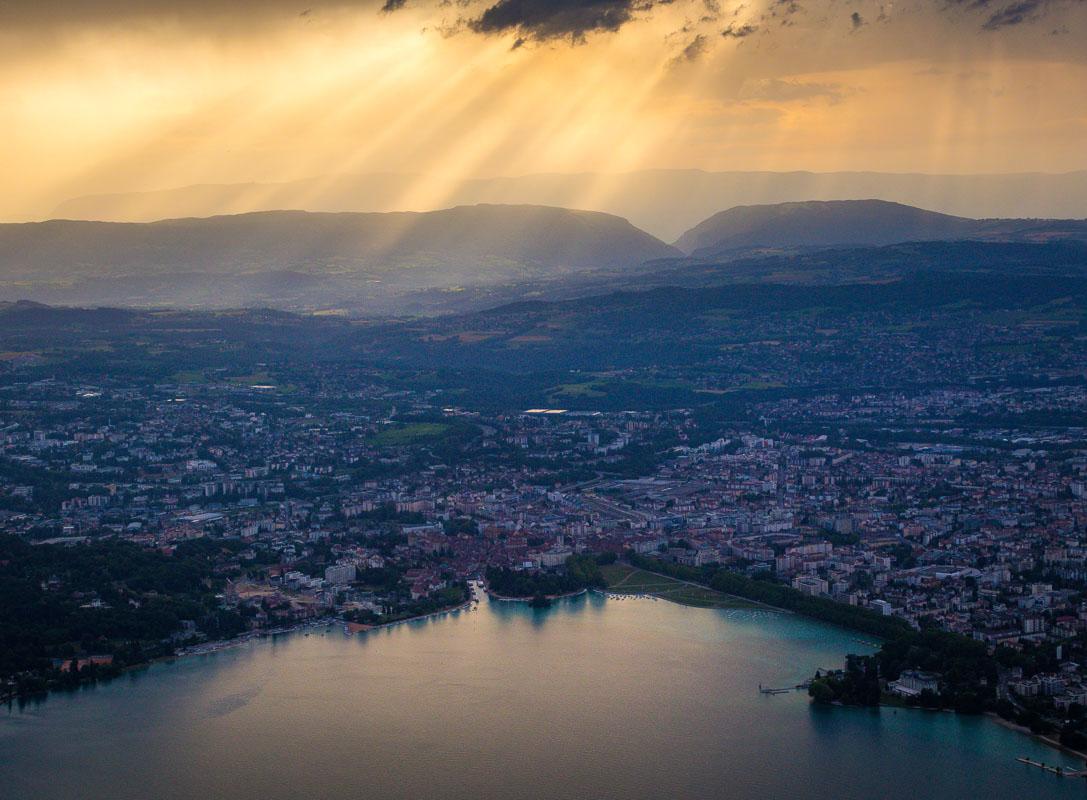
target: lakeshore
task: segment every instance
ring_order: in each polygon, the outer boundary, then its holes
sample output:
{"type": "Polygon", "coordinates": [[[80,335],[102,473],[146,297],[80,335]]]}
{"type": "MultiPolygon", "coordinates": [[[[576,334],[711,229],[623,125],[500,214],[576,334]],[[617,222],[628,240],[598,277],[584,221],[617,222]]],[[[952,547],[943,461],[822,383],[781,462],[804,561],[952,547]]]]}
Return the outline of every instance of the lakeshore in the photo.
{"type": "Polygon", "coordinates": [[[650,596],[693,607],[724,608],[733,607],[740,608],[761,607],[783,613],[792,612],[766,604],[718,591],[700,583],[670,576],[641,567],[619,562],[602,567],[602,571],[609,584],[604,591],[610,594],[619,595],[650,596]]]}
{"type": "Polygon", "coordinates": [[[1082,759],[1083,766],[1087,766],[1087,753],[1068,747],[1052,737],[1042,734],[1035,733],[1027,727],[1008,720],[992,712],[988,712],[985,716],[1000,726],[1031,738],[1063,753],[1082,759]]]}
{"type": "MultiPolygon", "coordinates": [[[[592,595],[613,600],[664,600],[681,607],[726,610],[767,610],[778,614],[795,616],[794,612],[731,596],[702,585],[624,564],[605,566],[605,575],[616,584],[600,590],[582,590],[547,597],[549,604],[577,599],[592,595]],[[687,587],[695,587],[704,591],[692,597],[681,591],[687,587]]],[[[160,664],[167,664],[192,655],[211,655],[232,650],[251,643],[344,625],[346,635],[348,622],[340,618],[330,616],[272,629],[251,631],[231,639],[203,643],[179,649],[175,653],[124,668],[119,676],[103,679],[106,683],[133,671],[143,671],[160,664]]],[[[444,617],[452,613],[478,607],[484,600],[530,607],[535,598],[502,596],[490,590],[483,581],[469,581],[469,598],[457,605],[416,616],[370,625],[356,624],[358,629],[349,633],[365,633],[444,617]]],[[[1028,728],[1005,719],[994,713],[988,713],[983,716],[1005,729],[1051,749],[1087,762],[1087,754],[1068,747],[1051,737],[1034,733],[1028,728]]],[[[879,708],[912,711],[939,711],[956,716],[955,711],[926,709],[897,704],[880,703],[879,708]]],[[[880,644],[852,637],[848,639],[852,651],[857,644],[876,648],[880,644]]],[[[17,694],[0,698],[7,703],[18,698],[17,694]]],[[[834,706],[843,709],[856,707],[836,702],[834,706]]],[[[763,691],[760,683],[760,694],[775,695],[778,691],[763,691]]],[[[790,694],[801,686],[797,685],[789,689],[790,694]]]]}
{"type": "MultiPolygon", "coordinates": [[[[606,566],[602,569],[609,583],[608,588],[600,591],[608,595],[624,597],[623,588],[629,589],[629,596],[654,598],[692,607],[760,607],[783,614],[792,614],[796,612],[756,601],[720,592],[702,584],[673,577],[644,568],[621,563],[606,566]],[[680,587],[693,587],[702,591],[692,596],[676,590],[680,587]]],[[[1019,725],[992,712],[983,715],[1005,728],[1026,736],[1060,752],[1080,758],[1087,766],[1087,753],[1066,746],[1053,737],[1035,733],[1025,726],[1019,725]]],[[[878,707],[919,711],[929,710],[902,704],[889,704],[882,701],[878,707]]],[[[853,642],[869,647],[878,648],[881,643],[853,637],[853,642]]],[[[775,694],[795,691],[800,685],[784,690],[764,690],[760,683],[759,692],[766,694],[775,694]]],[[[832,705],[844,708],[849,705],[836,702],[832,705]]],[[[958,713],[948,709],[940,709],[944,713],[958,713]]]]}
{"type": "MultiPolygon", "coordinates": [[[[486,590],[487,596],[497,601],[502,602],[532,603],[536,598],[533,596],[505,596],[494,592],[490,590],[486,590]]],[[[581,589],[570,593],[542,595],[542,597],[549,602],[581,596],[590,591],[586,589],[581,589]]]]}
{"type": "Polygon", "coordinates": [[[173,655],[163,658],[171,658],[207,654],[217,652],[269,637],[313,629],[332,627],[338,625],[358,625],[356,632],[363,633],[445,615],[470,608],[479,601],[479,596],[474,593],[466,600],[456,605],[440,609],[427,613],[376,624],[350,623],[339,617],[330,616],[289,626],[273,629],[248,632],[232,639],[205,643],[181,649],[173,655]]]}
{"type": "MultiPolygon", "coordinates": [[[[236,638],[187,648],[149,663],[192,655],[206,655],[272,637],[319,629],[345,624],[345,634],[365,633],[440,617],[478,605],[484,599],[505,603],[532,605],[535,598],[502,596],[488,589],[484,581],[469,581],[469,599],[458,605],[411,617],[373,625],[367,625],[349,633],[346,622],[338,618],[326,618],[264,631],[254,631],[236,638]]],[[[714,595],[724,594],[698,584],[626,565],[611,565],[626,568],[620,571],[639,588],[638,592],[630,594],[615,591],[611,588],[596,590],[584,589],[564,594],[545,596],[548,603],[577,598],[593,593],[613,599],[639,599],[664,600],[677,605],[698,608],[764,609],[783,614],[793,614],[789,610],[775,608],[756,601],[743,602],[743,598],[727,597],[738,602],[713,605],[706,603],[703,595],[694,599],[673,593],[675,585],[699,587],[714,595]],[[664,582],[646,582],[637,572],[664,582]]],[[[1052,737],[1037,733],[989,711],[984,716],[1004,728],[1043,744],[1047,747],[1081,759],[1087,766],[1087,754],[1064,745],[1052,737]]],[[[953,714],[958,713],[949,709],[928,709],[901,704],[881,702],[878,707],[884,709],[953,714]]],[[[796,691],[805,687],[806,683],[792,686],[787,690],[766,690],[759,684],[759,693],[772,695],[796,691]]],[[[879,644],[852,637],[851,643],[878,648],[879,644]]],[[[146,668],[149,664],[133,665],[129,669],[146,668]]],[[[848,708],[852,706],[836,702],[835,707],[848,708]]],[[[617,572],[609,571],[609,577],[614,578],[617,572]]]]}
{"type": "Polygon", "coordinates": [[[350,623],[339,617],[330,615],[308,620],[291,625],[252,630],[231,638],[203,642],[179,648],[173,652],[125,666],[116,674],[106,675],[65,687],[52,687],[39,691],[0,693],[0,704],[36,696],[41,697],[59,691],[64,691],[101,683],[108,683],[134,671],[144,670],[156,664],[169,662],[191,656],[209,655],[241,647],[254,642],[295,633],[333,627],[337,625],[357,625],[356,634],[442,616],[471,608],[479,602],[480,594],[473,592],[468,599],[458,604],[423,614],[375,624],[350,623]]]}
{"type": "Polygon", "coordinates": [[[287,800],[304,791],[332,797],[363,785],[376,800],[447,796],[537,798],[540,785],[549,786],[549,797],[710,800],[726,779],[735,798],[786,796],[813,800],[826,791],[846,800],[870,798],[956,800],[977,790],[993,800],[1051,793],[1062,798],[1080,786],[1015,761],[1018,756],[1073,769],[1071,758],[982,718],[814,706],[799,692],[776,697],[759,694],[755,687],[799,684],[814,668],[839,661],[857,646],[848,632],[794,615],[768,614],[753,608],[700,608],[636,598],[619,601],[591,591],[541,609],[485,597],[474,612],[439,616],[387,628],[379,635],[345,637],[332,628],[270,636],[258,646],[229,648],[200,659],[179,658],[152,665],[128,678],[10,708],[0,718],[0,755],[11,800],[180,798],[229,795],[237,800],[287,800]],[[47,741],[51,756],[48,773],[36,766],[47,741]],[[101,720],[124,716],[127,725],[102,727],[101,720]],[[130,755],[123,770],[113,756],[122,750],[130,755]],[[560,756],[565,766],[557,776],[553,765],[560,756]],[[399,767],[410,750],[411,768],[399,767]]]}

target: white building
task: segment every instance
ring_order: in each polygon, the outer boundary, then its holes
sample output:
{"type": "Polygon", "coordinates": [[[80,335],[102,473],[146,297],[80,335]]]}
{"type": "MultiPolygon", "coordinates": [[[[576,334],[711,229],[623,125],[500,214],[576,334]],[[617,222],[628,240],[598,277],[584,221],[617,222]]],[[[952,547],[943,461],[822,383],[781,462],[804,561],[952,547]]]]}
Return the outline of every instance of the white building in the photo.
{"type": "Polygon", "coordinates": [[[356,578],[356,566],[353,564],[341,564],[327,567],[324,574],[326,583],[333,585],[343,585],[353,582],[356,578]]]}
{"type": "Polygon", "coordinates": [[[898,680],[889,684],[890,691],[905,697],[917,697],[924,691],[937,692],[939,676],[933,673],[910,670],[902,671],[898,680]]]}

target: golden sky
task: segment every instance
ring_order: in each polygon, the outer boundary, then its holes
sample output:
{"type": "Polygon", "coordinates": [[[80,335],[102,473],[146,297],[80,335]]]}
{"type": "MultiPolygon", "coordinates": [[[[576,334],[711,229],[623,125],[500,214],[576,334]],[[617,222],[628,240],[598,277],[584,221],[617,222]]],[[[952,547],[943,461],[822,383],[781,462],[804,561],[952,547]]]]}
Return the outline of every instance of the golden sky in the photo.
{"type": "Polygon", "coordinates": [[[729,3],[710,0],[402,0],[349,2],[297,0],[137,2],[133,0],[0,0],[0,175],[0,219],[42,218],[61,200],[88,193],[138,191],[201,183],[282,181],[313,176],[383,172],[422,174],[403,207],[438,206],[445,187],[463,177],[680,167],[713,170],[858,170],[945,173],[1087,170],[1087,2],[1076,0],[912,0],[908,2],[757,0],[729,3]]]}

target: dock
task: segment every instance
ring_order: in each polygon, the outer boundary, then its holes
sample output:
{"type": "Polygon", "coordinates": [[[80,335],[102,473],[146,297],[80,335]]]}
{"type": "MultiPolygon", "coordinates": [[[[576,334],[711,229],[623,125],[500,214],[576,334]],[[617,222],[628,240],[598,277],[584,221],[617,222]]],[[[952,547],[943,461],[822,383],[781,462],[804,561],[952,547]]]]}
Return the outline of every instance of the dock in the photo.
{"type": "Polygon", "coordinates": [[[810,685],[810,680],[790,687],[782,687],[778,688],[772,687],[765,687],[759,684],[758,689],[759,693],[769,695],[781,694],[808,689],[810,685]]]}
{"type": "Polygon", "coordinates": [[[1087,769],[1074,770],[1051,765],[1036,761],[1027,757],[1017,757],[1015,760],[1028,766],[1032,766],[1061,777],[1078,778],[1087,778],[1087,769]]]}

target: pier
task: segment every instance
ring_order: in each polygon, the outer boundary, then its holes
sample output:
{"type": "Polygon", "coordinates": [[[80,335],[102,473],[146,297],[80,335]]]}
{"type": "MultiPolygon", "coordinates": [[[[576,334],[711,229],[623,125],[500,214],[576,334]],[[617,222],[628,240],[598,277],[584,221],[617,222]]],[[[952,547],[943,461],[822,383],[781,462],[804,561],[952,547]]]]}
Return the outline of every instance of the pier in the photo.
{"type": "Polygon", "coordinates": [[[1087,778],[1087,769],[1074,770],[1065,768],[1058,766],[1048,765],[1042,762],[1036,761],[1027,757],[1017,757],[1015,760],[1028,766],[1032,766],[1061,777],[1078,778],[1087,778]]]}
{"type": "Polygon", "coordinates": [[[810,685],[810,680],[790,687],[782,687],[778,688],[772,687],[765,687],[760,683],[758,687],[758,693],[770,695],[781,694],[808,689],[810,685]]]}

